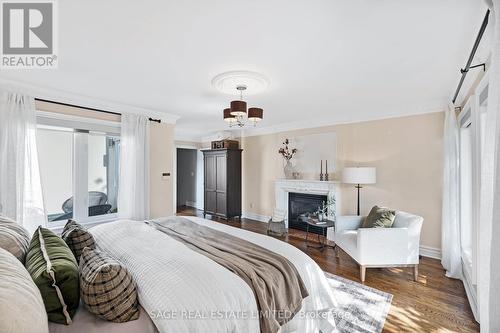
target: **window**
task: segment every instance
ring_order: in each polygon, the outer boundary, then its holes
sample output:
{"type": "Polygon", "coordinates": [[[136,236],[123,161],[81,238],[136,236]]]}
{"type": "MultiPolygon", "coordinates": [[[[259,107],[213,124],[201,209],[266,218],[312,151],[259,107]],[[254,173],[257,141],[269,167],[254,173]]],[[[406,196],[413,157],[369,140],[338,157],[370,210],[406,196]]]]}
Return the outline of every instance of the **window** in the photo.
{"type": "Polygon", "coordinates": [[[50,224],[54,226],[64,224],[68,218],[73,218],[82,223],[98,221],[114,218],[117,212],[117,201],[119,172],[120,140],[118,123],[108,128],[95,124],[72,120],[38,117],[37,140],[40,163],[40,170],[46,210],[50,224]]]}
{"type": "Polygon", "coordinates": [[[478,279],[479,245],[479,230],[481,230],[480,207],[481,177],[481,167],[482,161],[485,157],[485,145],[489,139],[484,135],[487,126],[486,113],[488,98],[488,75],[486,74],[476,88],[474,94],[469,99],[458,116],[459,126],[459,152],[460,184],[459,188],[460,196],[460,226],[462,265],[463,269],[464,282],[473,312],[476,314],[479,301],[479,290],[481,286],[478,279]]]}
{"type": "Polygon", "coordinates": [[[102,215],[105,211],[115,213],[117,212],[117,196],[118,192],[120,140],[119,137],[107,135],[103,133],[89,133],[88,138],[88,173],[89,209],[89,216],[102,215]],[[99,201],[99,192],[106,195],[107,201],[103,202],[99,201]]]}
{"type": "Polygon", "coordinates": [[[59,127],[44,127],[40,126],[37,130],[37,143],[41,176],[44,198],[45,209],[48,215],[49,221],[55,220],[59,217],[66,215],[67,218],[72,218],[72,213],[67,214],[63,209],[63,205],[65,201],[73,196],[73,130],[59,127]]]}
{"type": "Polygon", "coordinates": [[[459,134],[459,148],[460,182],[460,219],[462,258],[465,264],[470,267],[472,266],[472,235],[473,223],[472,200],[472,195],[473,191],[472,186],[473,177],[472,168],[472,129],[471,124],[470,109],[465,109],[466,114],[461,118],[459,134]]]}

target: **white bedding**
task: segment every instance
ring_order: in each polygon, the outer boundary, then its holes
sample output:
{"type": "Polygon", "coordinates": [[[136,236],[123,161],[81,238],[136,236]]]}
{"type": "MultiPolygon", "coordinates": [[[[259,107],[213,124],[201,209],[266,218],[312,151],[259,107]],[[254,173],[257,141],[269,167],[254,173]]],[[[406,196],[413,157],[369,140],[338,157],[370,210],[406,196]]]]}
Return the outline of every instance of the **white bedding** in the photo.
{"type": "MultiPolygon", "coordinates": [[[[97,226],[91,229],[99,247],[123,263],[132,274],[138,286],[139,300],[142,306],[149,314],[160,332],[259,332],[259,320],[251,315],[258,313],[256,302],[251,288],[238,276],[204,256],[189,249],[181,243],[141,222],[124,220],[97,226]]],[[[295,265],[310,295],[303,302],[302,310],[287,324],[281,328],[280,332],[316,332],[320,329],[324,332],[333,332],[335,323],[332,316],[326,316],[324,312],[335,308],[336,304],[333,293],[322,271],[316,263],[304,253],[291,245],[273,238],[197,217],[186,217],[194,222],[216,229],[252,242],[284,256],[295,265]]]]}
{"type": "Polygon", "coordinates": [[[136,320],[124,323],[116,323],[107,321],[99,318],[86,310],[83,304],[81,304],[70,325],[66,325],[49,322],[49,332],[52,333],[159,333],[155,325],[142,307],[140,309],[140,317],[136,320]]]}

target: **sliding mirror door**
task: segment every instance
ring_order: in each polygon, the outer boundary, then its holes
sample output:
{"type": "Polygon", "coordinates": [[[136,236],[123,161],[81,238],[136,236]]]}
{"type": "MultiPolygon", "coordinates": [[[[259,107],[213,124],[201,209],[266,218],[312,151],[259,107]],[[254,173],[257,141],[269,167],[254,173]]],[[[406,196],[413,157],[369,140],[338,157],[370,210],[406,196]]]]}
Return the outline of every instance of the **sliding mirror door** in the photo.
{"type": "Polygon", "coordinates": [[[475,90],[475,95],[471,96],[458,116],[459,128],[459,136],[460,198],[460,223],[461,251],[463,270],[463,280],[472,309],[477,320],[479,299],[478,298],[480,285],[478,284],[479,266],[479,234],[481,229],[480,210],[481,176],[481,162],[485,157],[485,142],[490,139],[485,137],[487,104],[488,98],[488,79],[487,74],[475,90]]]}

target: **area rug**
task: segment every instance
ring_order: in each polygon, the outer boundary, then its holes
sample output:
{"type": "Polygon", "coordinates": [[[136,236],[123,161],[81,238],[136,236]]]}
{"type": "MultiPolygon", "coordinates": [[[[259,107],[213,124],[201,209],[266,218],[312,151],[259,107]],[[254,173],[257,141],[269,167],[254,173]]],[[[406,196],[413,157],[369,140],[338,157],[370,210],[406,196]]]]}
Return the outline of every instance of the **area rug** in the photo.
{"type": "Polygon", "coordinates": [[[378,333],[382,331],[387,316],[391,305],[393,295],[335,275],[325,272],[328,279],[329,283],[333,290],[339,307],[335,310],[337,329],[338,332],[349,332],[378,333]]]}

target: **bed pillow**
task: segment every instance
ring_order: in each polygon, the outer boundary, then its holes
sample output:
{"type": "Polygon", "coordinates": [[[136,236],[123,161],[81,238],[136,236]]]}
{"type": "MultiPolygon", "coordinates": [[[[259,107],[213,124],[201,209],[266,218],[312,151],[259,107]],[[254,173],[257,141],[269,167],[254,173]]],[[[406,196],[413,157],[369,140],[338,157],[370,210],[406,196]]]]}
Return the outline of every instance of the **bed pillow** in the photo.
{"type": "Polygon", "coordinates": [[[120,323],[138,319],[140,314],[136,285],[127,269],[118,262],[99,250],[84,248],[81,256],[80,265],[80,287],[81,297],[89,312],[93,313],[106,320],[120,323]]]}
{"type": "Polygon", "coordinates": [[[396,214],[396,211],[384,207],[374,206],[371,210],[367,217],[366,217],[362,227],[365,228],[391,228],[394,222],[396,214]]]}
{"type": "Polygon", "coordinates": [[[40,292],[25,267],[9,252],[0,248],[0,332],[7,333],[48,333],[48,327],[47,316],[42,298],[40,292]]]}
{"type": "Polygon", "coordinates": [[[19,224],[12,220],[6,217],[0,215],[0,247],[6,250],[11,253],[24,264],[27,251],[29,246],[30,240],[29,234],[26,229],[19,224]]]}
{"type": "Polygon", "coordinates": [[[40,227],[34,232],[26,258],[26,267],[33,280],[40,290],[45,306],[49,321],[64,324],[70,324],[75,313],[79,305],[79,288],[78,265],[72,252],[63,240],[58,235],[47,229],[40,227]]]}
{"type": "Polygon", "coordinates": [[[87,229],[75,221],[70,219],[66,224],[62,232],[61,236],[73,253],[78,263],[80,259],[81,253],[84,247],[88,247],[92,249],[96,249],[95,241],[91,233],[87,231],[87,229]]]}

